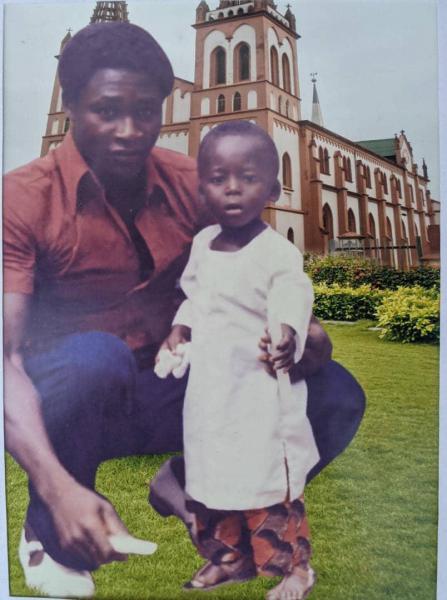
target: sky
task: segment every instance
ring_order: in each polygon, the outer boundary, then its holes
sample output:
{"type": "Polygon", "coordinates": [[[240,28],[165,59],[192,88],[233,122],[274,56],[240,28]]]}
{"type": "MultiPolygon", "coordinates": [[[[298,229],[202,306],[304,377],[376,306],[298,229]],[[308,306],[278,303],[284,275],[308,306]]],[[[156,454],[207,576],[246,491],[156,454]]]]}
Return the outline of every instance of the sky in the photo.
{"type": "MultiPolygon", "coordinates": [[[[428,166],[432,196],[439,199],[439,181],[436,1],[431,0],[290,0],[297,21],[299,74],[302,98],[302,118],[310,119],[312,96],[311,72],[318,72],[317,85],[325,127],[354,141],[392,137],[403,129],[413,148],[414,159],[421,166],[423,156],[428,166]]],[[[38,156],[50,101],[60,43],[69,28],[76,31],[88,23],[95,4],[92,0],[82,0],[77,2],[9,3],[5,5],[4,74],[4,170],[8,171],[38,156]]],[[[129,0],[129,20],[148,29],[160,43],[171,60],[176,76],[193,80],[195,31],[190,25],[195,22],[195,10],[198,0],[129,0]]],[[[287,1],[277,2],[279,12],[285,13],[287,1]]],[[[210,8],[216,8],[219,0],[209,1],[210,8]]]]}

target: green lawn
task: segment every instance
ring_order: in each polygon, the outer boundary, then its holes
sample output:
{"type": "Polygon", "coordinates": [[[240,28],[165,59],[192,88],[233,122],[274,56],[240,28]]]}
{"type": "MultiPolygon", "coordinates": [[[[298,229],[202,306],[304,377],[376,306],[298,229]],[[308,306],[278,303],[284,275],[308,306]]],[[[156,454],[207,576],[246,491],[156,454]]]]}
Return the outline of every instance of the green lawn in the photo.
{"type": "MultiPolygon", "coordinates": [[[[314,558],[313,565],[318,574],[318,581],[310,600],[429,600],[435,598],[437,498],[438,380],[438,350],[436,346],[389,343],[379,340],[377,331],[369,331],[367,321],[352,325],[325,325],[334,343],[334,356],[355,375],[365,390],[368,402],[367,411],[359,433],[347,451],[312,482],[307,491],[306,502],[313,535],[314,558]]],[[[137,457],[107,462],[101,467],[98,477],[99,490],[110,498],[132,533],[159,543],[159,551],[152,557],[130,558],[128,562],[104,566],[96,575],[97,598],[123,600],[137,599],[204,598],[201,592],[180,592],[181,586],[201,563],[196,555],[182,526],[172,518],[163,520],[149,509],[146,500],[148,483],[164,457],[137,457]]],[[[31,596],[25,585],[15,553],[27,500],[25,478],[19,467],[7,457],[7,477],[11,594],[31,596]]],[[[206,594],[212,598],[235,599],[261,599],[274,582],[265,578],[241,585],[228,587],[206,594]]]]}

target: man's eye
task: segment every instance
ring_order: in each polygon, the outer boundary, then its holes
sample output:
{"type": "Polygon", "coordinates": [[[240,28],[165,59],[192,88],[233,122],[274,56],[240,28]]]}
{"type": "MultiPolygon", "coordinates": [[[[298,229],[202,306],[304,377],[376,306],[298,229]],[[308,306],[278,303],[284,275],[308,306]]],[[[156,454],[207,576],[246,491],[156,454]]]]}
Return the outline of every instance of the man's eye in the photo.
{"type": "Polygon", "coordinates": [[[102,119],[106,120],[110,120],[114,119],[117,115],[117,110],[113,108],[109,107],[100,107],[96,111],[102,119]]]}
{"type": "Polygon", "coordinates": [[[155,112],[153,108],[147,107],[143,108],[140,108],[137,112],[137,118],[141,120],[149,120],[153,117],[155,112]]]}

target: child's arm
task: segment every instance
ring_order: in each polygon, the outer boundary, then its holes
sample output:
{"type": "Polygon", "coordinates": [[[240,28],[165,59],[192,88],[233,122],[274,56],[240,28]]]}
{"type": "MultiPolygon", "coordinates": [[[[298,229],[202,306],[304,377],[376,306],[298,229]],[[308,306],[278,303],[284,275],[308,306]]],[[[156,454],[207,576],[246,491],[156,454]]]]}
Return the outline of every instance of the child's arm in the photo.
{"type": "Polygon", "coordinates": [[[312,312],[313,292],[311,281],[303,271],[303,262],[301,253],[291,246],[289,251],[281,254],[280,266],[276,269],[273,275],[267,301],[268,307],[268,317],[269,325],[273,322],[281,325],[282,337],[273,350],[271,359],[275,370],[281,369],[288,370],[301,359],[304,349],[312,312]]]}

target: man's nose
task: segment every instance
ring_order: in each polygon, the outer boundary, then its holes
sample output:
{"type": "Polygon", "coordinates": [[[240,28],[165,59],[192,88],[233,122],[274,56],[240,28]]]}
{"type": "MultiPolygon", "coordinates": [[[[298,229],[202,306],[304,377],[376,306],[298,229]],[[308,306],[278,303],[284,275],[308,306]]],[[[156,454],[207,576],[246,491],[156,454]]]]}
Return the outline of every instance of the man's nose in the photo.
{"type": "Polygon", "coordinates": [[[130,116],[124,116],[119,122],[117,126],[116,133],[116,137],[123,139],[128,139],[132,140],[141,137],[142,133],[141,131],[135,123],[134,119],[130,116]]]}

